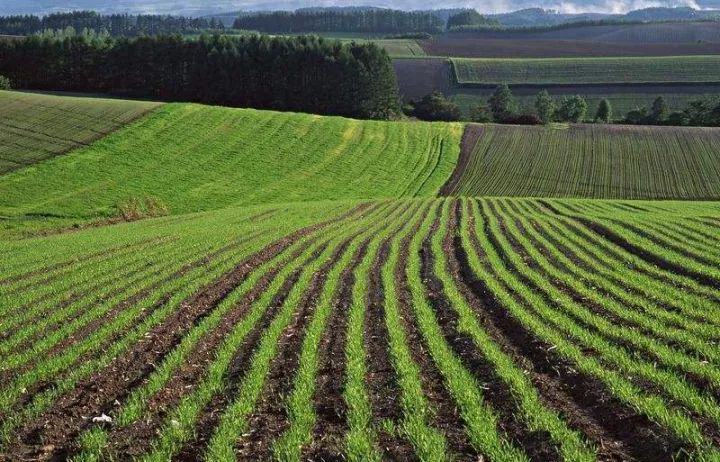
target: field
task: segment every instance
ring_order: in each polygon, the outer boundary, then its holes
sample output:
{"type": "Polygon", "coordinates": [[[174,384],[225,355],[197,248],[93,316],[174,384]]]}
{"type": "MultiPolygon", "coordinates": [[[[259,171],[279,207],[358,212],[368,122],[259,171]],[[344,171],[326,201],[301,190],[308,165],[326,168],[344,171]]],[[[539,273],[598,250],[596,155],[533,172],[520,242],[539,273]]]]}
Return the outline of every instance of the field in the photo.
{"type": "Polygon", "coordinates": [[[157,103],[133,101],[106,100],[94,98],[68,97],[0,91],[0,175],[91,143],[157,107],[157,103]]]}
{"type": "Polygon", "coordinates": [[[0,332],[0,460],[144,461],[321,460],[536,461],[716,461],[720,452],[720,202],[678,200],[688,198],[720,199],[720,129],[594,126],[529,127],[360,121],[345,118],[167,103],[88,145],[0,176],[0,332]],[[165,216],[141,216],[130,222],[108,220],[131,198],[168,207],[165,216]],[[52,228],[64,217],[83,226],[52,228]],[[28,226],[47,226],[42,235],[27,235],[28,226]],[[638,197],[674,199],[665,201],[629,200],[638,197]],[[469,197],[480,194],[537,197],[469,197]]]}
{"type": "Polygon", "coordinates": [[[712,128],[644,127],[601,125],[581,125],[549,127],[533,127],[490,125],[478,126],[466,130],[459,168],[454,172],[453,185],[445,190],[450,194],[466,196],[516,196],[650,199],[720,199],[720,130],[712,128]]]}
{"type": "Polygon", "coordinates": [[[720,43],[693,42],[683,43],[654,43],[630,42],[622,44],[584,40],[513,39],[475,38],[470,37],[456,38],[449,36],[417,41],[427,55],[436,56],[475,58],[548,58],[571,57],[628,57],[710,55],[720,54],[720,43]]]}
{"type": "Polygon", "coordinates": [[[718,237],[719,204],[532,200],[412,200],[345,202],[233,209],[160,219],[40,239],[1,243],[0,282],[3,288],[0,388],[2,448],[8,458],[95,460],[134,457],[139,460],[332,459],[368,460],[420,458],[426,460],[669,460],[674,453],[710,460],[718,457],[720,371],[717,367],[720,284],[718,237]]]}
{"type": "Polygon", "coordinates": [[[451,59],[457,83],[461,85],[495,85],[502,83],[513,85],[584,85],[686,83],[720,83],[720,56],[683,56],[679,57],[588,58],[516,59],[478,59],[456,58],[451,59]]]}
{"type": "Polygon", "coordinates": [[[340,41],[347,42],[356,42],[361,43],[368,42],[372,42],[383,48],[387,51],[391,58],[402,58],[424,56],[425,52],[421,47],[416,40],[408,39],[366,39],[344,38],[340,41]]]}
{"type": "Polygon", "coordinates": [[[150,197],[165,205],[172,214],[220,208],[225,206],[351,198],[410,197],[435,192],[452,171],[457,159],[462,128],[459,124],[393,123],[243,109],[233,109],[187,104],[166,104],[139,120],[91,145],[75,151],[72,156],[56,157],[35,166],[0,177],[0,216],[21,218],[36,215],[85,218],[116,215],[123,203],[150,197]]]}
{"type": "Polygon", "coordinates": [[[506,31],[491,31],[479,33],[461,34],[452,34],[455,38],[466,37],[492,39],[524,40],[576,40],[613,43],[623,46],[628,43],[634,44],[641,43],[658,43],[669,44],[705,42],[714,43],[720,43],[720,29],[717,22],[710,21],[700,22],[682,22],[592,26],[564,27],[553,30],[527,31],[512,30],[506,31]]]}

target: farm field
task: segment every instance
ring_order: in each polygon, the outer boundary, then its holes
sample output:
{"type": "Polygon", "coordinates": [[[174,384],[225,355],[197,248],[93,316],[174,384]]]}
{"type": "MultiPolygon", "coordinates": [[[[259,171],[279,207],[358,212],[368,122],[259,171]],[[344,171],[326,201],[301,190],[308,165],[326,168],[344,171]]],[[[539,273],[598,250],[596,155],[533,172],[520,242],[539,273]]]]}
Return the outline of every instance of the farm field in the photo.
{"type": "Polygon", "coordinates": [[[340,41],[347,42],[354,42],[358,43],[371,42],[376,44],[386,50],[391,58],[401,58],[425,56],[426,53],[416,40],[408,39],[366,39],[344,38],[340,41]]]}
{"type": "Polygon", "coordinates": [[[60,96],[0,91],[0,175],[32,164],[86,145],[112,132],[159,106],[157,103],[93,98],[60,96]]]}
{"type": "Polygon", "coordinates": [[[1,323],[0,350],[0,450],[8,460],[66,458],[77,460],[235,460],[380,459],[469,460],[670,460],[674,455],[708,461],[720,457],[718,335],[720,203],[566,200],[560,199],[423,199],[314,202],[224,209],[0,244],[1,323]]]}
{"type": "Polygon", "coordinates": [[[672,57],[593,58],[511,59],[483,59],[451,58],[457,84],[463,85],[496,85],[502,83],[510,85],[592,85],[624,84],[699,83],[716,83],[720,81],[720,56],[678,56],[672,57]]]}
{"type": "Polygon", "coordinates": [[[710,55],[720,54],[720,43],[691,42],[685,43],[647,43],[637,42],[617,43],[582,40],[560,40],[534,39],[520,40],[509,38],[500,39],[494,38],[473,38],[469,37],[457,38],[451,36],[434,38],[430,40],[418,40],[419,44],[427,55],[436,56],[475,58],[547,58],[570,57],[628,57],[710,55]]]}
{"type": "Polygon", "coordinates": [[[644,127],[601,125],[580,125],[541,127],[490,125],[473,125],[465,131],[461,159],[450,183],[443,191],[448,194],[467,196],[514,196],[655,199],[720,199],[720,130],[712,128],[668,127],[644,127]]]}
{"type": "Polygon", "coordinates": [[[632,43],[697,43],[701,42],[720,43],[720,28],[716,22],[712,21],[688,22],[680,22],[604,25],[569,27],[561,27],[547,30],[525,31],[520,29],[501,31],[492,31],[463,34],[452,34],[456,38],[466,37],[471,38],[486,38],[516,40],[578,40],[621,44],[632,43]]]}
{"type": "Polygon", "coordinates": [[[434,194],[452,172],[457,160],[462,129],[460,124],[381,122],[245,109],[234,109],[188,104],[166,104],[139,120],[91,145],[27,168],[0,177],[0,216],[19,219],[34,215],[83,218],[115,216],[124,202],[149,198],[162,204],[173,214],[220,208],[224,206],[317,200],[423,196],[434,194]]]}

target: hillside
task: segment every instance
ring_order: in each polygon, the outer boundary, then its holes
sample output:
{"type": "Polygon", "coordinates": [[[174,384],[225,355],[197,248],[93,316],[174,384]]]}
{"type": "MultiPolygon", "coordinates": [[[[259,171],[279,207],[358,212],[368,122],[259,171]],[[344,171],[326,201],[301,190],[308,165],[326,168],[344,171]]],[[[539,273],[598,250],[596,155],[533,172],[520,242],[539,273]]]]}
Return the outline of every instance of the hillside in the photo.
{"type": "Polygon", "coordinates": [[[444,191],[448,195],[613,198],[636,199],[720,199],[720,129],[708,128],[652,127],[580,125],[563,128],[506,126],[494,125],[483,126],[473,125],[466,129],[461,160],[450,184],[444,191]]]}
{"type": "Polygon", "coordinates": [[[473,59],[455,58],[451,59],[457,83],[461,85],[496,85],[502,83],[513,85],[587,85],[610,84],[711,83],[720,82],[720,56],[683,56],[679,57],[588,58],[516,59],[473,59]]]}
{"type": "Polygon", "coordinates": [[[79,97],[58,96],[0,91],[0,171],[0,175],[88,144],[95,140],[105,136],[157,107],[158,103],[79,97]]]}
{"type": "Polygon", "coordinates": [[[150,199],[166,206],[172,214],[239,205],[333,199],[350,199],[434,195],[453,170],[458,155],[461,125],[360,121],[342,118],[182,104],[167,104],[138,121],[82,149],[0,177],[0,216],[19,216],[37,214],[78,217],[113,216],[126,201],[150,199]]]}

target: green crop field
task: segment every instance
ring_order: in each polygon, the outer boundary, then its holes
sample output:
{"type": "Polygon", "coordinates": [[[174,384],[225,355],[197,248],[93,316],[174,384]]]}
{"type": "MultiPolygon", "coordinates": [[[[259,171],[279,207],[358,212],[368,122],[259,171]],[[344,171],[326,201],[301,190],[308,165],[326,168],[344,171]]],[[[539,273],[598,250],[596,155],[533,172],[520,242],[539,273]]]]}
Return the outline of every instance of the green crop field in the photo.
{"type": "Polygon", "coordinates": [[[91,144],[0,176],[0,223],[19,222],[0,237],[0,460],[145,461],[321,460],[528,461],[717,461],[720,454],[720,202],[676,200],[689,197],[719,197],[718,130],[585,126],[541,128],[462,125],[401,122],[368,122],[341,118],[168,103],[91,144]],[[112,220],[120,202],[133,198],[167,206],[167,215],[112,220]],[[484,187],[508,188],[507,195],[525,194],[525,188],[543,188],[536,198],[476,197],[484,187]],[[596,196],[615,195],[617,200],[550,197],[558,195],[596,196]],[[673,201],[629,200],[647,193],[673,201]],[[29,233],[22,220],[44,227],[43,233],[29,233]],[[73,228],[61,218],[88,220],[73,228]],[[484,163],[491,145],[493,164],[484,163]],[[436,197],[443,191],[464,197],[436,197]]]}
{"type": "Polygon", "coordinates": [[[159,200],[173,213],[207,210],[232,205],[352,198],[406,197],[433,194],[451,173],[457,159],[462,128],[459,124],[375,122],[277,112],[222,108],[185,104],[166,104],[138,121],[87,147],[0,178],[0,215],[11,217],[39,214],[67,217],[112,216],[121,204],[133,198],[142,199],[146,196],[159,200]]]}
{"type": "Polygon", "coordinates": [[[62,97],[47,95],[0,91],[0,175],[85,145],[115,130],[158,106],[158,103],[78,97],[62,97]]]}
{"type": "Polygon", "coordinates": [[[615,126],[609,125],[580,125],[545,127],[532,127],[489,125],[479,128],[477,141],[468,156],[467,166],[454,173],[459,180],[450,194],[469,196],[517,196],[651,199],[720,199],[720,130],[712,128],[615,126]]]}
{"type": "Polygon", "coordinates": [[[699,83],[720,83],[720,56],[681,56],[677,57],[588,58],[509,59],[477,59],[455,58],[451,59],[457,81],[461,85],[493,85],[504,83],[511,85],[575,85],[588,84],[699,83]]]}
{"type": "Polygon", "coordinates": [[[385,49],[391,58],[403,58],[421,56],[426,56],[425,52],[416,40],[408,39],[358,38],[341,38],[341,42],[350,42],[363,43],[372,42],[385,49]]]}

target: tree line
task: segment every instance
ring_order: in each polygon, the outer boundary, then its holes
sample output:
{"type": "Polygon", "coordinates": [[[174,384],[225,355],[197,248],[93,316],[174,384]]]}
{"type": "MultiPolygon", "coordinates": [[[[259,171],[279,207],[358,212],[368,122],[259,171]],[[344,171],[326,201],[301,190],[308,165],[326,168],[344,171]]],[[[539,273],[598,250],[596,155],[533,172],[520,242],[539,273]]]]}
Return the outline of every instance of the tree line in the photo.
{"type": "MultiPolygon", "coordinates": [[[[601,99],[594,114],[588,114],[588,105],[584,97],[579,95],[567,96],[559,100],[554,99],[545,89],[537,94],[532,108],[521,109],[509,87],[503,84],[498,86],[488,100],[477,104],[472,110],[468,120],[479,123],[494,122],[498,123],[539,125],[554,122],[570,122],[574,123],[592,121],[599,123],[609,123],[618,122],[628,124],[647,125],[699,126],[720,127],[720,97],[708,99],[690,101],[684,109],[672,112],[665,99],[661,96],[657,97],[650,107],[639,107],[618,118],[614,117],[611,102],[606,98],[601,99]]],[[[405,114],[424,120],[449,121],[461,120],[462,116],[458,105],[448,99],[440,92],[436,91],[416,101],[411,102],[403,107],[405,114]]]]}
{"type": "Polygon", "coordinates": [[[393,117],[399,110],[397,82],[391,62],[385,50],[374,44],[348,44],[312,36],[289,38],[260,35],[241,36],[203,35],[197,40],[187,40],[178,35],[116,39],[87,34],[63,37],[31,36],[21,40],[0,42],[0,75],[7,76],[16,88],[63,91],[95,92],[172,101],[186,101],[231,106],[294,111],[377,119],[393,117]]]}
{"type": "Polygon", "coordinates": [[[444,21],[430,12],[413,12],[385,9],[364,9],[354,10],[285,11],[266,12],[238,17],[234,23],[234,29],[254,30],[267,33],[341,32],[398,34],[419,32],[434,33],[442,32],[445,25],[444,21]]]}
{"type": "Polygon", "coordinates": [[[183,34],[199,33],[203,31],[224,29],[222,22],[213,18],[212,19],[162,15],[134,15],[122,14],[102,15],[92,11],[78,11],[67,13],[56,13],[41,17],[30,15],[6,16],[0,17],[0,35],[30,35],[49,30],[63,30],[71,28],[77,31],[90,30],[99,33],[106,33],[114,37],[133,37],[142,35],[183,34]]]}

